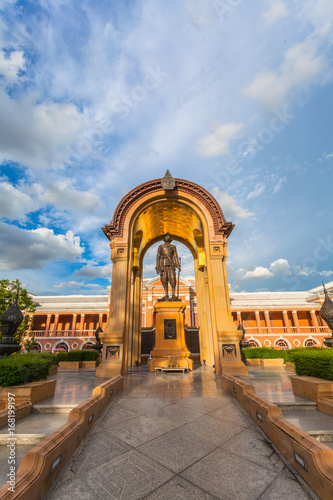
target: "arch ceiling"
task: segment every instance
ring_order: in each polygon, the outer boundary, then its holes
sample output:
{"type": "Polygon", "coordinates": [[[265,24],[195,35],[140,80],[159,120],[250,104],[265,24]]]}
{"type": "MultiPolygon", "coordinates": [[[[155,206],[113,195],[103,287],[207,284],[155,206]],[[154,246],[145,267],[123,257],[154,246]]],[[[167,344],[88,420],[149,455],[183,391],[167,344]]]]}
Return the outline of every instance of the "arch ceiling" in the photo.
{"type": "Polygon", "coordinates": [[[203,231],[202,223],[195,211],[183,203],[176,201],[161,201],[153,203],[141,211],[134,221],[133,230],[133,241],[134,265],[139,265],[149,247],[157,241],[161,240],[161,236],[168,232],[171,234],[172,238],[185,244],[190,250],[195,258],[200,260],[204,259],[204,250],[203,245],[198,244],[197,234],[202,235],[203,231]]]}
{"type": "MultiPolygon", "coordinates": [[[[178,194],[186,199],[186,195],[192,196],[197,200],[198,204],[204,206],[209,213],[212,219],[215,234],[220,235],[229,236],[234,226],[231,222],[227,222],[220,206],[213,196],[206,190],[200,186],[192,182],[183,179],[175,178],[175,187],[170,190],[165,190],[165,193],[174,194],[178,194]]],[[[162,179],[156,179],[142,184],[133,189],[126,195],[122,199],[117,206],[110,224],[105,225],[102,230],[110,241],[113,237],[120,237],[123,235],[126,218],[131,208],[142,198],[149,196],[153,196],[163,189],[162,184],[162,179]]]]}

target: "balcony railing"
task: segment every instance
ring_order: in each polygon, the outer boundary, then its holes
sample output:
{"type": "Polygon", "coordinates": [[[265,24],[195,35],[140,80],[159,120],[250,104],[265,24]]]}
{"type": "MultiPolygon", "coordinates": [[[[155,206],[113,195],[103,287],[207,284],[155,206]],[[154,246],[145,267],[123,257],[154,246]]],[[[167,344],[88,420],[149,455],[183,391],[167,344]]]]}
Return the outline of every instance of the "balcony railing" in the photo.
{"type": "Polygon", "coordinates": [[[40,337],[94,337],[95,330],[73,330],[75,331],[69,330],[58,330],[54,331],[53,329],[46,332],[44,331],[46,330],[33,330],[31,333],[35,338],[40,337]]]}
{"type": "MultiPolygon", "coordinates": [[[[319,332],[316,331],[316,327],[312,326],[305,326],[303,327],[290,327],[290,331],[292,335],[303,334],[316,334],[323,335],[330,334],[330,329],[326,326],[319,326],[319,332]]],[[[260,332],[258,328],[250,327],[245,327],[245,332],[246,336],[257,335],[259,334],[264,335],[268,335],[268,327],[262,327],[260,332]]],[[[271,331],[273,335],[288,335],[288,331],[286,327],[271,327],[271,331]]]]}

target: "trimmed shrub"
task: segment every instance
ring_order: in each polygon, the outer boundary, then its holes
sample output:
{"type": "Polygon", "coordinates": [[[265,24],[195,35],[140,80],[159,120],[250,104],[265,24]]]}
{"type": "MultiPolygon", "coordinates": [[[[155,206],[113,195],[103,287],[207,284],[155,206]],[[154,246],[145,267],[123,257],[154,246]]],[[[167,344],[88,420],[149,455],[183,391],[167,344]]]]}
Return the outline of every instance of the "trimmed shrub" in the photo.
{"type": "Polygon", "coordinates": [[[272,348],[259,347],[257,348],[247,348],[242,350],[242,353],[246,359],[262,358],[267,359],[283,358],[285,362],[294,362],[295,357],[300,353],[319,352],[325,351],[328,349],[323,349],[308,347],[304,347],[287,350],[276,350],[272,348]]]}
{"type": "Polygon", "coordinates": [[[333,380],[333,349],[311,348],[302,347],[289,350],[276,350],[269,348],[246,348],[241,351],[246,359],[263,358],[268,359],[283,358],[285,362],[290,362],[295,363],[296,373],[298,375],[306,375],[331,380],[333,380]]]}
{"type": "Polygon", "coordinates": [[[83,361],[94,361],[97,359],[98,353],[97,351],[93,350],[84,350],[80,351],[83,353],[83,361]]]}
{"type": "Polygon", "coordinates": [[[13,385],[21,385],[42,379],[47,379],[49,367],[53,364],[52,360],[40,355],[37,353],[29,353],[25,354],[17,354],[0,359],[0,386],[5,387],[13,385]]]}
{"type": "Polygon", "coordinates": [[[298,375],[304,375],[322,378],[324,379],[333,380],[333,354],[332,349],[308,349],[305,353],[304,351],[295,353],[293,361],[295,363],[296,373],[298,375]]]}
{"type": "Polygon", "coordinates": [[[56,364],[59,365],[59,362],[66,361],[67,361],[67,352],[60,352],[55,355],[56,357],[56,364]]]}
{"type": "Polygon", "coordinates": [[[288,352],[286,351],[280,350],[276,350],[271,348],[261,347],[257,347],[253,348],[246,348],[242,350],[242,355],[243,353],[244,358],[249,359],[260,358],[269,359],[282,358],[286,359],[284,353],[288,352]]]}
{"type": "Polygon", "coordinates": [[[75,350],[67,353],[67,356],[66,361],[74,362],[75,361],[82,361],[84,358],[84,351],[82,350],[75,350]]]}

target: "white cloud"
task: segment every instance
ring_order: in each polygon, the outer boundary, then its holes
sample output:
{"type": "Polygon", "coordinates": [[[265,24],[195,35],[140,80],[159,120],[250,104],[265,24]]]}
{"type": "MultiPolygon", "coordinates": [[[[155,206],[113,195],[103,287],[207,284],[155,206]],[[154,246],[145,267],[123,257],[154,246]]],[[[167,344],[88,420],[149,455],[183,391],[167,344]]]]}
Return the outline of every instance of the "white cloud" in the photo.
{"type": "Polygon", "coordinates": [[[16,101],[0,90],[0,161],[12,160],[34,168],[49,167],[56,161],[55,168],[59,168],[66,157],[66,149],[77,135],[82,126],[82,117],[75,106],[71,104],[59,104],[51,102],[46,102],[39,104],[34,103],[31,98],[26,97],[16,101]]]}
{"type": "Polygon", "coordinates": [[[333,158],[333,153],[326,153],[328,154],[324,154],[323,156],[325,160],[327,160],[333,158]]]}
{"type": "Polygon", "coordinates": [[[273,273],[275,275],[279,273],[289,273],[290,271],[290,266],[288,260],[280,258],[270,264],[270,269],[273,273]]]}
{"type": "Polygon", "coordinates": [[[10,225],[4,223],[0,223],[0,229],[2,236],[0,243],[0,269],[4,271],[10,269],[37,269],[42,267],[47,261],[57,261],[64,260],[73,261],[81,256],[84,249],[81,245],[80,237],[74,235],[73,231],[67,231],[66,234],[54,234],[54,231],[44,227],[32,230],[26,230],[10,225]]]}
{"type": "Polygon", "coordinates": [[[280,19],[284,17],[288,14],[288,9],[286,3],[281,0],[271,0],[270,5],[268,10],[262,14],[262,18],[264,22],[267,26],[270,26],[280,19]]]}
{"type": "Polygon", "coordinates": [[[247,199],[251,199],[259,196],[265,191],[266,187],[262,182],[258,182],[253,190],[247,195],[247,199]]]}
{"type": "Polygon", "coordinates": [[[85,285],[84,282],[68,281],[70,282],[66,283],[64,282],[57,285],[54,285],[54,288],[66,288],[64,287],[74,288],[81,287],[85,285]]]}
{"type": "Polygon", "coordinates": [[[284,259],[278,259],[270,264],[269,268],[261,266],[259,266],[248,269],[241,268],[237,270],[236,275],[236,279],[237,283],[244,280],[251,279],[259,279],[272,278],[282,273],[290,273],[290,266],[288,260],[284,259]]]}
{"type": "Polygon", "coordinates": [[[32,199],[29,195],[21,191],[8,182],[4,181],[0,183],[0,217],[14,220],[15,219],[24,219],[27,213],[32,212],[38,209],[38,205],[36,201],[32,199]]]}
{"type": "Polygon", "coordinates": [[[225,216],[227,220],[232,219],[230,220],[237,219],[247,219],[254,216],[255,214],[240,206],[236,202],[233,197],[224,192],[220,191],[219,187],[214,187],[211,191],[213,195],[216,199],[220,205],[225,216]]]}
{"type": "Polygon", "coordinates": [[[333,11],[333,4],[331,0],[316,0],[314,3],[313,0],[303,0],[302,7],[300,11],[299,16],[306,24],[310,24],[315,27],[314,34],[321,38],[327,38],[332,40],[333,11]]]}
{"type": "Polygon", "coordinates": [[[75,212],[86,212],[90,213],[96,209],[102,203],[99,197],[92,193],[85,191],[81,191],[72,187],[70,179],[65,179],[65,180],[52,183],[53,184],[47,184],[44,188],[41,184],[36,184],[32,186],[31,190],[36,196],[39,202],[43,205],[53,204],[56,207],[60,209],[70,209],[75,212]]]}
{"type": "Polygon", "coordinates": [[[266,268],[261,266],[257,266],[259,267],[256,267],[252,270],[245,271],[244,269],[239,269],[239,274],[241,274],[241,272],[244,272],[243,277],[243,279],[255,279],[270,278],[274,276],[273,272],[266,268]]]}
{"type": "Polygon", "coordinates": [[[322,276],[328,277],[332,275],[333,275],[333,270],[329,270],[331,271],[322,271],[317,274],[320,274],[322,276]]]}
{"type": "Polygon", "coordinates": [[[74,274],[80,277],[84,278],[93,279],[102,277],[103,278],[110,278],[112,271],[112,265],[110,264],[99,266],[90,263],[80,268],[82,269],[75,270],[74,274]]]}
{"type": "Polygon", "coordinates": [[[24,71],[26,62],[22,51],[13,51],[8,55],[5,54],[3,50],[0,53],[0,75],[2,75],[7,83],[11,84],[15,83],[19,76],[20,71],[24,71]]]}
{"type": "Polygon", "coordinates": [[[295,44],[286,51],[284,61],[277,71],[264,70],[257,75],[249,86],[245,90],[245,95],[256,100],[265,108],[272,109],[282,107],[288,99],[289,95],[292,90],[305,87],[315,79],[321,71],[324,65],[324,55],[317,55],[317,46],[315,41],[310,37],[303,42],[295,44]]]}
{"type": "Polygon", "coordinates": [[[280,190],[282,186],[287,180],[288,179],[284,176],[285,177],[280,178],[276,183],[273,190],[273,194],[276,194],[279,190],[280,192],[280,190]]]}
{"type": "Polygon", "coordinates": [[[198,139],[197,142],[196,149],[200,156],[206,158],[211,158],[220,156],[227,153],[229,149],[229,145],[230,141],[236,137],[238,133],[242,128],[244,124],[238,123],[219,124],[217,121],[214,121],[212,128],[212,133],[204,136],[198,139]]]}

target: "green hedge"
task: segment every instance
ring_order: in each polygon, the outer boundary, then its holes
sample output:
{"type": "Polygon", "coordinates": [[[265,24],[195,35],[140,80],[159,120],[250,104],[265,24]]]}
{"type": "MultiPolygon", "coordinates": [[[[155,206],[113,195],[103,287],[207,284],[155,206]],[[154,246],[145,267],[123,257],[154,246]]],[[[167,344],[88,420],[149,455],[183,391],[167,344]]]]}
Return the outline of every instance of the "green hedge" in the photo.
{"type": "Polygon", "coordinates": [[[246,348],[241,351],[246,359],[263,358],[267,359],[282,358],[287,362],[291,362],[295,363],[296,373],[298,375],[307,375],[326,379],[333,380],[333,349],[311,348],[312,347],[306,348],[305,347],[286,350],[278,350],[263,347],[265,348],[246,348]]]}
{"type": "Polygon", "coordinates": [[[53,356],[43,355],[36,353],[31,353],[21,354],[19,353],[8,357],[5,357],[0,360],[0,386],[5,387],[13,385],[19,385],[47,378],[49,368],[54,362],[53,356]]]}
{"type": "Polygon", "coordinates": [[[295,354],[294,359],[295,366],[297,375],[305,375],[322,378],[324,379],[333,380],[333,349],[312,349],[305,352],[299,352],[295,354]]]}
{"type": "Polygon", "coordinates": [[[97,360],[98,352],[94,350],[74,350],[74,351],[67,352],[69,353],[63,352],[57,353],[56,358],[57,365],[61,361],[68,361],[72,362],[77,361],[93,361],[97,360]]]}
{"type": "Polygon", "coordinates": [[[59,362],[66,361],[67,359],[67,353],[65,352],[60,352],[56,354],[56,363],[58,366],[59,362]]]}
{"type": "Polygon", "coordinates": [[[84,350],[75,350],[67,353],[67,356],[66,361],[74,362],[75,361],[82,361],[84,358],[84,350]]]}
{"type": "Polygon", "coordinates": [[[327,349],[323,349],[307,347],[304,347],[287,350],[276,350],[272,348],[260,347],[253,348],[246,348],[241,351],[245,359],[251,359],[260,358],[269,359],[282,358],[288,362],[294,362],[295,357],[300,353],[318,352],[328,351],[327,349]]]}
{"type": "Polygon", "coordinates": [[[83,350],[84,356],[83,359],[85,361],[94,361],[96,360],[98,355],[98,351],[94,350],[83,350]]]}
{"type": "Polygon", "coordinates": [[[268,359],[277,358],[282,358],[286,359],[286,353],[289,351],[277,350],[271,348],[261,347],[255,347],[253,348],[246,348],[242,350],[242,352],[243,356],[247,359],[262,358],[268,359]]]}

